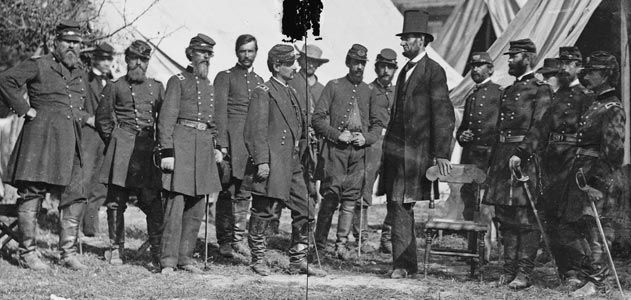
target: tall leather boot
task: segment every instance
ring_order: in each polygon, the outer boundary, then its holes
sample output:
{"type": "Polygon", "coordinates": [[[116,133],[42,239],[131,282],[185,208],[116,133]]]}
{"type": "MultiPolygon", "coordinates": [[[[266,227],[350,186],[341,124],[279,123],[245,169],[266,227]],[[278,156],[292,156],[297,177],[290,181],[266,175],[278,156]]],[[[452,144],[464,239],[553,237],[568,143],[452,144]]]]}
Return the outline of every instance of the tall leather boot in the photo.
{"type": "Polygon", "coordinates": [[[274,216],[272,220],[270,220],[270,223],[267,230],[266,229],[266,234],[269,238],[269,236],[278,235],[279,233],[280,218],[281,218],[283,206],[277,200],[274,205],[272,211],[273,209],[274,216]]]}
{"type": "Polygon", "coordinates": [[[117,207],[119,206],[108,205],[107,213],[109,237],[110,239],[110,247],[109,251],[106,251],[105,256],[106,259],[111,265],[118,266],[123,264],[122,256],[123,256],[125,235],[124,216],[124,211],[117,207]]]}
{"type": "Polygon", "coordinates": [[[323,270],[316,268],[307,262],[307,257],[309,245],[310,227],[311,227],[308,222],[304,222],[301,226],[292,226],[292,234],[291,247],[289,250],[289,255],[290,261],[289,272],[292,274],[304,274],[311,276],[323,277],[327,275],[323,270]]]}
{"type": "Polygon", "coordinates": [[[315,244],[318,249],[326,249],[327,244],[328,236],[330,229],[334,212],[338,204],[337,200],[335,196],[325,196],[322,201],[318,213],[315,232],[315,244]]]}
{"type": "Polygon", "coordinates": [[[235,253],[232,247],[232,231],[234,222],[234,218],[232,202],[232,193],[228,190],[222,190],[219,194],[215,207],[215,223],[217,240],[220,247],[219,251],[222,256],[227,257],[233,257],[235,253]]]}
{"type": "Polygon", "coordinates": [[[266,241],[265,231],[269,223],[269,220],[264,220],[252,214],[250,218],[249,229],[248,242],[251,254],[251,267],[254,272],[262,276],[267,276],[270,274],[270,270],[265,261],[266,241]]]}
{"type": "Polygon", "coordinates": [[[161,241],[163,228],[164,218],[164,210],[161,199],[158,198],[153,200],[150,205],[149,211],[146,214],[147,231],[150,245],[150,250],[152,259],[152,263],[158,268],[160,267],[161,241]]]}
{"type": "Polygon", "coordinates": [[[60,209],[60,223],[61,227],[59,244],[62,252],[62,261],[63,265],[72,270],[83,270],[88,267],[81,263],[78,257],[77,250],[77,245],[80,223],[86,203],[84,202],[75,202],[60,209]]]}
{"type": "Polygon", "coordinates": [[[350,259],[353,252],[348,249],[347,246],[348,237],[350,233],[352,225],[354,213],[354,201],[343,201],[341,205],[338,216],[336,248],[335,247],[336,255],[341,259],[346,260],[350,259]]]}
{"type": "Polygon", "coordinates": [[[518,241],[517,262],[518,272],[514,279],[509,283],[508,287],[515,289],[522,289],[530,286],[529,280],[534,267],[537,251],[539,247],[540,236],[539,231],[531,229],[519,229],[518,241]]]}
{"type": "Polygon", "coordinates": [[[250,206],[251,201],[249,200],[237,200],[232,202],[234,217],[234,221],[232,233],[232,246],[233,250],[240,254],[245,256],[249,255],[249,250],[243,243],[244,237],[246,232],[247,220],[247,216],[250,206]]]}
{"type": "Polygon", "coordinates": [[[18,231],[20,239],[21,239],[19,247],[20,259],[20,265],[33,270],[42,271],[50,269],[50,267],[40,259],[39,254],[36,250],[37,224],[37,219],[41,204],[41,199],[31,199],[27,201],[20,199],[18,202],[18,231]]]}
{"type": "MultiPolygon", "coordinates": [[[[518,240],[518,236],[516,232],[511,228],[501,228],[502,238],[502,244],[504,248],[504,259],[503,274],[500,279],[499,283],[503,285],[512,282],[517,274],[517,262],[518,240]]],[[[507,225],[502,224],[502,227],[507,225]]]]}
{"type": "Polygon", "coordinates": [[[389,224],[383,223],[382,228],[380,240],[380,251],[387,254],[392,253],[392,249],[391,234],[392,228],[389,224]]]}

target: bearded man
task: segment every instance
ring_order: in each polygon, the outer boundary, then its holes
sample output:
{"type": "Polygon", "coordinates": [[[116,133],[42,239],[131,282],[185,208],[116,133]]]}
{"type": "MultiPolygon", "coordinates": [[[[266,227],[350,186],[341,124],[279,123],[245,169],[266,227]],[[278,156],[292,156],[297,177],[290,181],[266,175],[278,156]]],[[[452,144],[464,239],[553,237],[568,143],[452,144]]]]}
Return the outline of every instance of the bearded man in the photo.
{"type": "Polygon", "coordinates": [[[11,156],[4,181],[17,187],[19,197],[17,201],[20,261],[23,266],[36,270],[50,269],[38,253],[36,243],[37,217],[46,193],[51,193],[60,198],[60,233],[61,263],[71,269],[76,270],[88,268],[77,258],[76,245],[80,222],[86,202],[85,191],[83,182],[84,174],[82,167],[81,127],[87,125],[94,126],[94,117],[89,117],[84,108],[86,98],[92,96],[88,93],[87,76],[80,64],[79,53],[82,41],[82,28],[74,21],[63,21],[57,26],[53,52],[38,58],[31,58],[0,75],[0,98],[6,99],[11,109],[26,119],[18,140],[11,156]],[[29,103],[24,99],[23,94],[24,85],[29,96],[29,103]]]}

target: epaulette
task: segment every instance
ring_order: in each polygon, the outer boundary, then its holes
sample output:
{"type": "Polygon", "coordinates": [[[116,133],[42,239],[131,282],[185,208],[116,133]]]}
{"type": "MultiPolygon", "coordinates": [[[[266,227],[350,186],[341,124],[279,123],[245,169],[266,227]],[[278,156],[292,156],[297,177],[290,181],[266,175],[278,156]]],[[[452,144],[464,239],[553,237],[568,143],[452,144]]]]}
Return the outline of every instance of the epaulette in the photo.
{"type": "Polygon", "coordinates": [[[179,73],[175,75],[178,79],[182,81],[186,79],[183,75],[182,73],[179,73]]]}
{"type": "Polygon", "coordinates": [[[269,90],[269,87],[264,84],[261,84],[256,87],[259,88],[265,91],[266,92],[270,91],[269,90]]]}
{"type": "Polygon", "coordinates": [[[621,104],[619,103],[621,102],[609,102],[604,105],[605,109],[607,109],[607,110],[611,108],[612,107],[617,107],[622,108],[621,104]]]}
{"type": "Polygon", "coordinates": [[[224,73],[225,71],[227,75],[228,74],[232,71],[229,69],[225,70],[224,73]]]}

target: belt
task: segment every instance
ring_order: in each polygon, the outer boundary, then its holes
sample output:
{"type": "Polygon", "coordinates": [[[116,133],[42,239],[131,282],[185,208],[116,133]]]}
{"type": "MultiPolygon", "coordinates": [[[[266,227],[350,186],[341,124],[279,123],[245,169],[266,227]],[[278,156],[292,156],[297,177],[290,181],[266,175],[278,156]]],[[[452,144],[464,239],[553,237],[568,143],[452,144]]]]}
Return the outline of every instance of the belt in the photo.
{"type": "Polygon", "coordinates": [[[562,142],[567,143],[576,143],[577,141],[577,135],[575,134],[566,134],[554,133],[554,132],[549,134],[549,142],[556,143],[560,143],[562,142]]]}
{"type": "Polygon", "coordinates": [[[504,134],[500,134],[499,138],[499,142],[502,143],[515,143],[523,141],[525,139],[525,135],[518,135],[508,136],[504,134]]]}
{"type": "Polygon", "coordinates": [[[178,119],[177,122],[177,124],[203,131],[207,130],[209,127],[207,123],[203,122],[194,121],[185,119],[178,119]]]}
{"type": "Polygon", "coordinates": [[[585,148],[578,148],[576,154],[576,155],[589,156],[597,158],[600,156],[600,152],[598,150],[585,148]]]}
{"type": "Polygon", "coordinates": [[[118,127],[124,130],[137,136],[143,136],[141,137],[149,136],[153,136],[154,131],[152,127],[147,127],[149,126],[142,127],[125,123],[120,123],[119,122],[118,127]]]}

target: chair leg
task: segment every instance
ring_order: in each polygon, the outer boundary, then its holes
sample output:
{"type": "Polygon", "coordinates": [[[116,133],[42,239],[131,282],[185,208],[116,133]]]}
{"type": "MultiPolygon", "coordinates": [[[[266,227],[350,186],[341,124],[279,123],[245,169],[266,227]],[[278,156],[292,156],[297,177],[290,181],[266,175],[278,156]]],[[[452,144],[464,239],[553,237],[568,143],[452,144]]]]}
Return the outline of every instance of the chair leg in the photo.
{"type": "Polygon", "coordinates": [[[424,268],[424,277],[427,278],[428,271],[429,265],[429,259],[430,257],[432,240],[433,230],[425,230],[426,240],[426,244],[424,258],[424,264],[423,262],[424,268]]]}
{"type": "Polygon", "coordinates": [[[478,259],[474,258],[471,258],[470,263],[470,276],[474,278],[477,262],[478,264],[479,255],[477,247],[477,243],[478,233],[474,231],[475,232],[469,232],[468,236],[469,240],[469,250],[472,254],[476,254],[478,255],[478,259]]]}
{"type": "Polygon", "coordinates": [[[19,222],[15,221],[13,223],[8,226],[4,224],[0,223],[0,232],[1,232],[8,237],[2,242],[1,246],[0,244],[0,249],[4,248],[11,240],[14,240],[19,243],[20,240],[19,237],[13,230],[17,227],[18,223],[19,222]]]}

